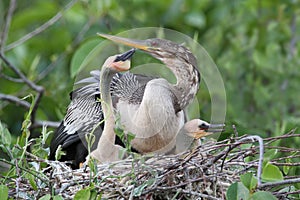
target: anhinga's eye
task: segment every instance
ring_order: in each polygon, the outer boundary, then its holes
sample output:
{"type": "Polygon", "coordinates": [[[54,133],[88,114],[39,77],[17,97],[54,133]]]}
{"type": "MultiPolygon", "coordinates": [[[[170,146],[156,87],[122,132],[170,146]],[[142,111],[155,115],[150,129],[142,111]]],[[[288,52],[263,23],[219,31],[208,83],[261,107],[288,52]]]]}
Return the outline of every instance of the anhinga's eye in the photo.
{"type": "Polygon", "coordinates": [[[197,126],[199,127],[199,128],[203,130],[207,130],[209,127],[209,125],[204,123],[201,124],[197,126]]]}

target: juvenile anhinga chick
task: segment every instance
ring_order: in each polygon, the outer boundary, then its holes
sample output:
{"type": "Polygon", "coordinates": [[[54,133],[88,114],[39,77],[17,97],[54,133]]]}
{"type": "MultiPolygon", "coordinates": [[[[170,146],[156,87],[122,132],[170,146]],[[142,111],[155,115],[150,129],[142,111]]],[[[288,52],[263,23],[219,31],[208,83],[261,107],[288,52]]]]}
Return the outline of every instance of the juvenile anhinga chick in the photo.
{"type": "Polygon", "coordinates": [[[115,161],[120,159],[119,154],[121,147],[115,144],[115,138],[116,136],[114,131],[115,121],[113,113],[112,105],[112,101],[110,89],[111,82],[115,74],[118,72],[126,71],[130,69],[130,59],[136,50],[132,49],[132,50],[122,54],[109,57],[105,62],[102,68],[100,75],[100,91],[102,103],[102,109],[105,121],[104,129],[101,136],[96,149],[92,151],[91,156],[99,161],[103,163],[106,162],[110,162],[115,161]]]}
{"type": "Polygon", "coordinates": [[[186,122],[179,132],[176,137],[176,145],[175,150],[171,153],[173,153],[177,154],[192,148],[196,146],[200,145],[200,138],[213,134],[215,132],[221,132],[223,127],[224,127],[224,124],[211,124],[205,121],[198,119],[193,119],[193,120],[186,122]]]}

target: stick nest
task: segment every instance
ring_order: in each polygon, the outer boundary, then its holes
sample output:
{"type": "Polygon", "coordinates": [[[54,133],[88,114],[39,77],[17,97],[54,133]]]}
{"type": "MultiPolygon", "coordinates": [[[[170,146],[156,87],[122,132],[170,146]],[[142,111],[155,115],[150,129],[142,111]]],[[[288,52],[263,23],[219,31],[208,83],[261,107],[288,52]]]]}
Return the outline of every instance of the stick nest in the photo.
{"type": "MultiPolygon", "coordinates": [[[[240,175],[250,172],[258,176],[257,169],[261,165],[259,155],[260,146],[251,139],[245,136],[228,139],[220,142],[210,140],[192,150],[176,155],[163,156],[161,155],[145,156],[133,158],[132,156],[124,160],[112,163],[97,165],[92,170],[88,167],[83,168],[76,170],[71,170],[68,166],[63,163],[55,161],[46,161],[51,169],[45,174],[49,183],[44,183],[40,179],[38,192],[34,190],[27,179],[19,180],[19,188],[11,188],[10,193],[15,197],[22,198],[22,193],[36,197],[42,196],[46,194],[58,194],[67,199],[73,198],[78,191],[84,188],[89,188],[104,198],[117,199],[221,199],[225,199],[228,187],[233,183],[240,180],[240,175]]],[[[283,140],[295,137],[299,137],[299,134],[290,133],[282,136],[264,139],[263,146],[265,150],[275,149],[282,154],[279,158],[269,159],[269,163],[278,166],[295,166],[300,163],[285,163],[287,158],[294,158],[298,159],[300,156],[300,150],[285,147],[270,145],[272,143],[281,144],[283,140]]],[[[261,184],[256,189],[270,191],[280,199],[284,199],[289,193],[286,191],[281,192],[273,189],[274,185],[270,184],[261,184]]],[[[294,180],[296,177],[285,177],[285,180],[294,180]]]]}

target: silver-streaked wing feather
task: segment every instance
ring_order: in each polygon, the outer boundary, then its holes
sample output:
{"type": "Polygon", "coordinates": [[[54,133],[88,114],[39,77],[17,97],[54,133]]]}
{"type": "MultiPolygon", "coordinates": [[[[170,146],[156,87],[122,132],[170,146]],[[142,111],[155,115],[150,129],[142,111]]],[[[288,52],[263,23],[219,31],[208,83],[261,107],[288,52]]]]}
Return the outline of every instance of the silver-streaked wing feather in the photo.
{"type": "MultiPolygon", "coordinates": [[[[55,152],[60,144],[64,150],[74,143],[78,142],[81,139],[85,140],[85,135],[91,132],[96,125],[103,120],[103,116],[101,106],[101,102],[97,101],[97,97],[100,96],[99,87],[99,77],[91,73],[92,77],[87,78],[80,81],[75,84],[87,84],[76,89],[70,94],[71,102],[68,107],[66,115],[63,121],[60,126],[57,130],[51,142],[50,151],[50,158],[54,159],[55,152]]],[[[101,128],[103,128],[102,124],[97,131],[98,137],[100,137],[101,133],[101,128]]]]}
{"type": "MultiPolygon", "coordinates": [[[[91,77],[85,78],[75,83],[82,86],[76,89],[70,94],[71,102],[67,108],[67,112],[63,121],[57,130],[51,142],[50,151],[50,158],[54,159],[55,152],[59,145],[61,145],[63,149],[67,148],[74,143],[79,142],[80,138],[84,143],[85,139],[85,135],[91,132],[96,125],[103,120],[103,115],[101,106],[101,102],[97,101],[97,98],[100,98],[99,83],[100,85],[100,70],[90,71],[91,77]]],[[[155,77],[140,75],[135,75],[129,72],[123,74],[117,73],[114,77],[111,84],[111,90],[114,107],[117,108],[116,104],[122,99],[130,104],[140,104],[143,97],[146,84],[155,77]]],[[[101,135],[102,130],[98,130],[96,133],[97,138],[94,144],[96,144],[101,135]]],[[[103,129],[104,123],[99,127],[103,129]]]]}

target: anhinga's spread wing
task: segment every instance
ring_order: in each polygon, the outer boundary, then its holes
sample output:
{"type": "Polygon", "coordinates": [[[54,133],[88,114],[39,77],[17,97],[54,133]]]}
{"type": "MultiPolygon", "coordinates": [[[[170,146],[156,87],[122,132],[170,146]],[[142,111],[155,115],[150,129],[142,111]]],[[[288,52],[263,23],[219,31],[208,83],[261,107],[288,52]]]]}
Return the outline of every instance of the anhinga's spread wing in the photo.
{"type": "MultiPolygon", "coordinates": [[[[103,119],[103,115],[101,106],[101,102],[97,100],[100,96],[99,84],[100,82],[100,70],[91,71],[91,77],[83,79],[75,84],[82,84],[82,86],[70,93],[71,102],[67,109],[67,112],[65,118],[56,131],[51,142],[49,159],[54,160],[55,158],[55,152],[60,144],[63,150],[66,151],[66,155],[62,156],[61,161],[72,161],[72,168],[78,168],[79,163],[84,162],[88,153],[85,135],[92,132],[92,131],[103,119]]],[[[115,108],[119,101],[122,100],[132,104],[140,104],[142,100],[146,84],[154,78],[142,75],[137,75],[127,72],[123,74],[117,73],[114,77],[111,84],[111,91],[113,103],[115,108]]],[[[91,150],[95,149],[102,132],[104,126],[104,122],[95,130],[94,135],[97,137],[91,150]]],[[[117,136],[115,143],[123,146],[123,145],[120,139],[117,136]]]]}
{"type": "MultiPolygon", "coordinates": [[[[70,93],[71,102],[68,107],[66,115],[64,119],[55,133],[51,142],[49,159],[55,160],[55,152],[60,144],[62,148],[65,152],[66,150],[66,155],[62,156],[61,161],[73,161],[72,167],[76,168],[79,164],[79,163],[84,161],[86,156],[88,152],[86,147],[87,145],[85,141],[85,135],[92,132],[93,128],[96,127],[103,118],[101,103],[96,99],[100,97],[99,86],[99,79],[98,72],[91,72],[92,77],[84,79],[78,82],[86,84],[70,93]]],[[[103,123],[95,131],[95,136],[99,139],[101,132],[103,128],[103,123]]]]}

